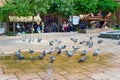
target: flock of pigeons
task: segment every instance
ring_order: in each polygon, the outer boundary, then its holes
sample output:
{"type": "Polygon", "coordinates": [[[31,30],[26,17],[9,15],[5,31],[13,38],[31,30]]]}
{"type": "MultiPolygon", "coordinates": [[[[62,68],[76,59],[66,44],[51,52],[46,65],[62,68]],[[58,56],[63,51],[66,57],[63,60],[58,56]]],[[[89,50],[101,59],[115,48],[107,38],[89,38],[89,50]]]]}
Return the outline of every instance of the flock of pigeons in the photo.
{"type": "MultiPolygon", "coordinates": [[[[65,51],[65,55],[69,57],[72,57],[79,48],[80,47],[74,46],[72,46],[73,50],[74,51],[66,50],[67,45],[66,47],[66,45],[60,46],[60,45],[56,47],[55,48],[51,48],[48,52],[45,50],[39,55],[41,56],[38,56],[38,59],[43,60],[46,55],[49,54],[50,54],[50,58],[49,59],[51,63],[55,61],[55,56],[52,55],[54,51],[55,51],[57,55],[59,55],[63,54],[62,51],[65,51]]],[[[94,43],[92,39],[93,39],[93,37],[89,37],[89,40],[87,41],[80,41],[79,44],[83,44],[89,47],[90,48],[92,48],[94,45],[94,43]]],[[[79,58],[78,62],[82,62],[86,61],[89,57],[88,55],[87,57],[87,52],[88,54],[87,50],[83,50],[80,54],[83,56],[79,58]]],[[[53,46],[54,47],[54,43],[56,42],[57,44],[61,44],[62,42],[62,41],[55,39],[56,40],[51,40],[48,42],[49,46],[53,46]]],[[[21,55],[21,50],[19,50],[15,53],[15,57],[18,59],[25,59],[25,57],[21,55]]],[[[94,56],[98,56],[100,52],[99,49],[99,48],[95,50],[92,55],[94,56]]],[[[78,41],[78,39],[76,38],[70,38],[70,39],[73,43],[77,43],[78,41]]],[[[32,54],[34,53],[34,50],[33,49],[29,49],[29,53],[32,54]]],[[[102,44],[103,42],[103,40],[98,40],[97,42],[98,44],[102,44]]],[[[28,43],[33,42],[35,41],[33,39],[29,39],[28,42],[28,43]]],[[[38,42],[40,43],[42,40],[42,38],[38,38],[37,41],[38,42]]],[[[25,38],[21,41],[25,41],[26,39],[25,38]]],[[[120,40],[118,44],[119,46],[120,44],[120,40]]]]}

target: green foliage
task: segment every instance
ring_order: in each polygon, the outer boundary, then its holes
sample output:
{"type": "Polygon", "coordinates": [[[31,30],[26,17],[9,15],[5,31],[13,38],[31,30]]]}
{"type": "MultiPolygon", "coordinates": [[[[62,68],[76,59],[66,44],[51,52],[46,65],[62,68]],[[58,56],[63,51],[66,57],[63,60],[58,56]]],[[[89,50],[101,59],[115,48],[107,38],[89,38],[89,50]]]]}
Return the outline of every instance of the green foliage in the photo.
{"type": "Polygon", "coordinates": [[[16,0],[14,1],[6,1],[6,3],[2,8],[2,12],[1,10],[2,14],[1,12],[2,16],[1,14],[2,18],[2,21],[7,21],[9,16],[28,16],[32,14],[30,10],[30,5],[28,0],[16,0]]]}
{"type": "Polygon", "coordinates": [[[29,0],[30,5],[30,9],[34,14],[38,13],[45,14],[47,13],[47,11],[50,7],[49,2],[50,4],[50,0],[29,0]]]}
{"type": "Polygon", "coordinates": [[[7,21],[8,17],[8,16],[12,15],[11,16],[15,15],[13,16],[26,16],[33,15],[33,16],[37,14],[37,13],[44,14],[42,15],[47,14],[51,14],[55,15],[64,16],[68,17],[70,15],[77,14],[81,13],[84,14],[92,12],[95,12],[101,10],[114,12],[119,6],[119,4],[115,2],[113,1],[115,0],[6,0],[6,2],[5,6],[1,7],[0,12],[1,12],[0,17],[2,20],[3,21],[7,21]]]}
{"type": "Polygon", "coordinates": [[[86,13],[92,12],[96,12],[96,1],[94,0],[74,0],[74,6],[73,4],[74,11],[76,14],[83,13],[83,14],[86,13]]]}
{"type": "Polygon", "coordinates": [[[47,11],[51,14],[52,12],[52,14],[57,15],[66,16],[66,17],[70,15],[71,13],[72,15],[72,9],[71,2],[67,0],[51,0],[50,5],[50,9],[47,11]]]}
{"type": "Polygon", "coordinates": [[[116,11],[116,10],[119,6],[119,4],[113,0],[98,0],[97,5],[97,9],[100,10],[105,11],[109,11],[113,12],[116,11]]]}

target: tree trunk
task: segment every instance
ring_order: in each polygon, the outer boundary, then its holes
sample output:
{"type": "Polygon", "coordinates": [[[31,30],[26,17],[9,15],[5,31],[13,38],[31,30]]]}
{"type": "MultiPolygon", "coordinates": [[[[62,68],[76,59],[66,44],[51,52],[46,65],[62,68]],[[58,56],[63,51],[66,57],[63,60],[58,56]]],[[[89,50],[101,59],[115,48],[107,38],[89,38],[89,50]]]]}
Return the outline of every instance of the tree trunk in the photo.
{"type": "Polygon", "coordinates": [[[15,22],[13,22],[13,35],[15,35],[15,22]]]}
{"type": "Polygon", "coordinates": [[[33,33],[33,29],[34,21],[34,17],[33,15],[32,27],[32,35],[33,33]]]}
{"type": "Polygon", "coordinates": [[[6,35],[10,34],[9,33],[9,19],[7,19],[6,25],[7,23],[6,28],[6,35]]]}

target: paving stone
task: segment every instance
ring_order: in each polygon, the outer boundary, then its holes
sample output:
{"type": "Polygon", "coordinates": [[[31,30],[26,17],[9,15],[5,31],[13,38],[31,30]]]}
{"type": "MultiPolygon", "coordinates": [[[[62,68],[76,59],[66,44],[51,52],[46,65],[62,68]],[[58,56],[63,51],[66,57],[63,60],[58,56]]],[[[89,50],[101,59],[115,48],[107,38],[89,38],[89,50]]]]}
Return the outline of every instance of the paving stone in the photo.
{"type": "Polygon", "coordinates": [[[0,76],[0,80],[7,80],[12,79],[10,80],[14,79],[17,80],[17,78],[15,74],[4,74],[4,76],[3,74],[1,78],[0,76]]]}
{"type": "Polygon", "coordinates": [[[58,73],[54,72],[53,73],[51,77],[51,80],[60,80],[64,79],[64,77],[58,73]]]}
{"type": "MultiPolygon", "coordinates": [[[[72,37],[76,37],[80,39],[78,40],[88,40],[88,37],[91,36],[95,36],[95,38],[93,40],[95,43],[92,49],[88,48],[87,49],[91,51],[95,50],[96,48],[100,48],[100,52],[111,52],[118,55],[118,53],[120,53],[118,45],[113,44],[113,41],[115,44],[116,40],[113,40],[103,39],[104,41],[105,42],[101,45],[96,44],[99,38],[97,37],[99,33],[91,34],[79,34],[75,32],[76,33],[56,33],[38,34],[23,35],[19,36],[9,37],[4,37],[4,38],[0,36],[0,55],[3,51],[7,51],[4,53],[7,54],[14,52],[19,49],[21,49],[24,51],[28,50],[30,45],[31,46],[32,46],[34,50],[47,50],[51,48],[52,47],[48,46],[48,41],[57,38],[63,41],[62,44],[62,45],[65,44],[67,45],[67,49],[71,49],[71,45],[74,45],[74,43],[71,43],[70,38],[72,37]],[[36,42],[28,44],[27,42],[21,42],[21,40],[19,40],[23,38],[23,37],[27,37],[28,39],[32,37],[33,38],[37,39],[38,37],[42,37],[43,41],[41,43],[41,46],[39,46],[40,44],[36,43],[36,42]],[[6,43],[1,43],[5,41],[3,40],[6,40],[6,43]],[[9,44],[9,45],[6,44],[10,43],[9,44]],[[8,47],[11,46],[11,48],[8,47]],[[45,45],[42,45],[43,44],[45,45]],[[110,46],[112,47],[109,47],[110,46]]],[[[66,67],[68,66],[64,64],[67,69],[61,69],[55,69],[55,71],[51,73],[51,80],[94,80],[92,79],[99,80],[120,80],[120,76],[119,78],[120,72],[120,67],[119,69],[120,64],[120,60],[118,56],[114,59],[110,60],[111,62],[106,65],[102,63],[97,62],[99,63],[96,65],[88,65],[78,64],[77,68],[75,65],[75,69],[72,69],[69,65],[68,68],[66,67]]],[[[47,71],[37,68],[39,69],[35,70],[33,69],[29,71],[25,71],[17,69],[11,69],[8,67],[3,67],[5,72],[6,73],[1,75],[2,72],[0,70],[0,80],[18,80],[16,79],[25,80],[45,80],[49,79],[49,77],[48,73],[46,73],[47,71]]],[[[82,46],[81,49],[82,50],[86,49],[86,46],[82,46]]],[[[78,45],[79,47],[79,44],[75,44],[78,45]]],[[[115,54],[114,56],[116,56],[115,54]]]]}
{"type": "Polygon", "coordinates": [[[18,76],[20,80],[30,80],[36,78],[41,78],[39,76],[34,73],[31,73],[27,74],[18,75],[17,73],[17,77],[18,76]]]}
{"type": "Polygon", "coordinates": [[[25,73],[32,73],[36,72],[40,72],[44,71],[39,68],[37,68],[33,69],[25,70],[25,73]]]}
{"type": "Polygon", "coordinates": [[[69,73],[66,71],[60,71],[59,73],[63,75],[67,75],[69,73]]]}
{"type": "Polygon", "coordinates": [[[104,73],[94,73],[96,74],[91,74],[91,77],[95,79],[96,80],[120,80],[120,78],[115,77],[111,75],[104,73]]]}
{"type": "Polygon", "coordinates": [[[115,77],[119,79],[120,79],[120,72],[116,70],[116,71],[113,72],[109,71],[105,71],[105,74],[112,75],[110,76],[115,77]]]}
{"type": "Polygon", "coordinates": [[[33,80],[44,80],[40,78],[33,78],[35,79],[30,79],[33,80]]]}
{"type": "Polygon", "coordinates": [[[70,80],[93,80],[84,75],[79,73],[76,73],[72,74],[64,75],[70,80]]]}
{"type": "Polygon", "coordinates": [[[37,74],[40,78],[45,80],[46,78],[47,80],[47,73],[45,72],[37,72],[37,74]]]}
{"type": "Polygon", "coordinates": [[[20,79],[14,78],[9,78],[6,80],[18,80],[20,79]]]}
{"type": "Polygon", "coordinates": [[[19,73],[20,71],[20,73],[23,72],[22,70],[17,68],[13,69],[7,68],[8,69],[4,69],[5,74],[9,74],[17,72],[19,73]]]}

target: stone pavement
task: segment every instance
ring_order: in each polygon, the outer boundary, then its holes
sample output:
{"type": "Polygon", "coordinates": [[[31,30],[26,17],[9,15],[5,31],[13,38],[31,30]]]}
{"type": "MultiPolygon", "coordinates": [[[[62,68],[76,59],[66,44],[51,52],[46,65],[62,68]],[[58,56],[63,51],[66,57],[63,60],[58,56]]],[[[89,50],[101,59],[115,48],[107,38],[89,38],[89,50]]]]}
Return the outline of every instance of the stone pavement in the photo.
{"type": "MultiPolygon", "coordinates": [[[[118,40],[106,39],[101,39],[104,41],[103,44],[99,45],[97,44],[97,40],[102,38],[98,38],[99,33],[89,34],[83,34],[75,32],[70,32],[72,33],[51,33],[31,34],[16,36],[12,37],[0,36],[0,54],[5,55],[16,52],[19,49],[23,50],[21,51],[26,51],[30,48],[31,48],[37,51],[48,50],[52,47],[48,46],[48,42],[49,40],[58,39],[62,41],[62,45],[66,43],[67,49],[71,49],[71,45],[74,45],[74,43],[71,43],[70,40],[71,37],[75,37],[79,39],[79,41],[86,40],[88,40],[90,36],[93,36],[93,40],[95,43],[92,49],[90,49],[85,46],[80,46],[80,44],[75,44],[80,47],[81,50],[86,49],[89,51],[93,51],[98,48],[100,48],[101,52],[109,53],[110,52],[114,54],[116,55],[111,59],[110,58],[111,65],[109,65],[109,66],[102,63],[97,64],[95,68],[93,67],[95,66],[88,65],[90,66],[82,65],[81,67],[76,67],[75,66],[76,70],[73,71],[71,67],[69,65],[67,69],[61,69],[61,67],[59,71],[59,69],[44,70],[40,68],[37,69],[37,71],[28,72],[24,71],[21,69],[12,70],[12,72],[8,72],[10,70],[6,68],[4,71],[4,68],[0,67],[0,80],[120,80],[120,53],[120,46],[118,45],[117,44],[118,40]],[[37,38],[39,37],[43,39],[44,40],[40,42],[42,43],[37,43],[37,38]],[[34,39],[34,42],[32,43],[28,43],[29,38],[34,39]],[[23,41],[24,38],[26,38],[26,41],[23,41]],[[80,68],[78,69],[76,68],[80,68]],[[6,73],[7,72],[7,75],[6,73]]],[[[68,65],[63,65],[66,66],[68,65]]],[[[56,44],[55,46],[57,46],[56,44]]],[[[61,64],[62,66],[62,63],[61,64]]]]}
{"type": "MultiPolygon", "coordinates": [[[[15,72],[8,74],[1,74],[0,76],[0,80],[120,80],[120,68],[117,66],[108,66],[110,67],[103,65],[104,66],[99,66],[99,65],[94,69],[91,70],[89,69],[90,67],[89,65],[89,68],[85,66],[85,65],[79,68],[82,68],[79,70],[76,69],[75,71],[71,73],[71,72],[69,69],[68,71],[69,67],[67,70],[62,70],[62,69],[59,71],[53,70],[50,72],[46,71],[48,72],[41,70],[43,69],[38,69],[38,71],[32,73],[28,73],[24,72],[24,71],[20,73],[16,72],[15,72]]],[[[120,63],[119,64],[120,66],[120,63]]]]}

